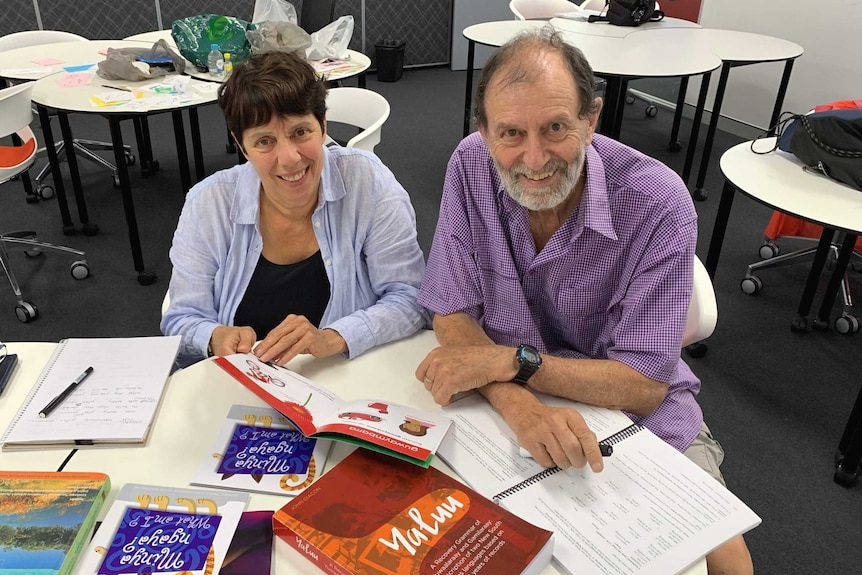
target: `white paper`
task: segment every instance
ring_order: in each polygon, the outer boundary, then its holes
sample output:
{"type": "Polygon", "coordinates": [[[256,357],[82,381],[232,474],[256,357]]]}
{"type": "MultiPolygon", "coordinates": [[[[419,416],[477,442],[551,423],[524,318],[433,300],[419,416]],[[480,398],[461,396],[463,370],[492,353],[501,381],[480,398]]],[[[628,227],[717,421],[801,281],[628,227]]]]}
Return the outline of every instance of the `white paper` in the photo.
{"type": "Polygon", "coordinates": [[[82,440],[97,442],[141,442],[147,435],[179,347],[180,336],[166,337],[69,339],[60,344],[61,350],[46,367],[3,439],[4,450],[11,444],[67,443],[82,440]],[[55,409],[46,417],[40,417],[39,412],[90,366],[94,368],[92,373],[55,409]]]}

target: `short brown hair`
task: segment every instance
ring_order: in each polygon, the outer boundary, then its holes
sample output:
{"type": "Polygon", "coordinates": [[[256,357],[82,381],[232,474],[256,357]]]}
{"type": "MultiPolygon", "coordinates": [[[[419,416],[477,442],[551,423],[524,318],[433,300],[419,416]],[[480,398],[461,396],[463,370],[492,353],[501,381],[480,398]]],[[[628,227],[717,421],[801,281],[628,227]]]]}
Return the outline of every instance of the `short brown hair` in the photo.
{"type": "Polygon", "coordinates": [[[241,145],[243,130],[268,124],[274,116],[300,116],[313,113],[323,131],[326,108],[326,82],[318,78],[312,66],[300,57],[287,52],[271,51],[252,55],[236,66],[230,77],[219,87],[218,100],[229,129],[241,145]]]}
{"type": "Polygon", "coordinates": [[[487,117],[485,103],[488,88],[497,73],[504,69],[507,75],[504,79],[507,83],[531,82],[534,74],[529,67],[522,65],[524,55],[526,51],[559,53],[566,64],[573,78],[580,102],[579,117],[586,118],[595,111],[596,104],[595,100],[596,96],[592,69],[582,51],[563,40],[559,33],[549,26],[545,26],[537,30],[531,30],[518,35],[504,44],[492,54],[485,64],[481,71],[474,103],[474,114],[473,119],[476,125],[482,128],[487,128],[487,117]]]}

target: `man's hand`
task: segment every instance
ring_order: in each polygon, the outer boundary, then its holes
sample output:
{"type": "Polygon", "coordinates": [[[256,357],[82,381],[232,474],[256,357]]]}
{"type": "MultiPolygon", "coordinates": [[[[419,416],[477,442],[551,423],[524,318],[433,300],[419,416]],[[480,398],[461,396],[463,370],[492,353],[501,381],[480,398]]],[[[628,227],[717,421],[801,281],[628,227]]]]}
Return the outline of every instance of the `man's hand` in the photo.
{"type": "Polygon", "coordinates": [[[448,404],[454,394],[481,387],[494,381],[510,381],[517,373],[514,348],[497,345],[467,345],[437,347],[429,353],[416,370],[416,378],[423,382],[427,390],[431,392],[436,402],[442,405],[448,404]]]}
{"type": "Polygon", "coordinates": [[[256,335],[253,329],[247,326],[243,327],[228,326],[220,325],[214,329],[211,335],[209,348],[213,355],[222,356],[238,353],[246,353],[250,351],[256,340],[256,335]]]}
{"type": "Polygon", "coordinates": [[[255,347],[254,352],[262,361],[267,362],[273,361],[278,365],[284,366],[296,356],[300,354],[310,354],[317,358],[326,357],[347,350],[347,344],[337,331],[330,329],[318,329],[303,316],[290,314],[277,326],[255,347]]]}
{"type": "Polygon", "coordinates": [[[507,422],[515,433],[519,444],[530,452],[536,462],[545,467],[557,466],[564,469],[570,467],[582,468],[587,462],[595,473],[603,470],[603,462],[596,436],[589,428],[581,415],[575,409],[550,407],[538,402],[516,411],[507,422]]]}

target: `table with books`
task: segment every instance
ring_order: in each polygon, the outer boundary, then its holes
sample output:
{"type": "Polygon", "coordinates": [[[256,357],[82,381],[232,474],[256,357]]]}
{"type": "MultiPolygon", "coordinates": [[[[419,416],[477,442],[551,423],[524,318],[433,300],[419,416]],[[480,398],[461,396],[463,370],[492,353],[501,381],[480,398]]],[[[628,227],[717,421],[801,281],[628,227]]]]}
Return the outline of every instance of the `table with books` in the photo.
{"type": "MultiPolygon", "coordinates": [[[[278,378],[287,381],[294,376],[275,366],[257,365],[235,374],[224,360],[240,366],[245,357],[232,356],[215,360],[205,360],[177,372],[170,377],[145,447],[78,448],[64,467],[64,471],[106,473],[110,479],[110,494],[98,517],[105,522],[78,563],[76,575],[89,575],[113,549],[111,537],[117,529],[119,508],[128,510],[144,502],[153,521],[165,521],[184,516],[177,509],[166,507],[169,500],[184,501],[190,509],[215,508],[232,534],[241,507],[251,512],[277,512],[294,500],[311,509],[313,497],[328,497],[331,509],[345,505],[363,506],[369,517],[381,508],[411,501],[401,514],[416,521],[417,528],[410,528],[392,518],[373,534],[373,542],[387,538],[388,546],[420,558],[431,552],[439,553],[441,537],[451,553],[438,555],[434,573],[446,573],[460,563],[468,562],[470,549],[492,562],[485,572],[554,575],[567,572],[555,562],[545,564],[537,558],[531,565],[508,569],[518,561],[509,557],[506,570],[495,570],[493,561],[527,548],[543,531],[516,518],[505,505],[494,505],[456,480],[454,471],[438,456],[433,458],[430,475],[419,466],[367,450],[355,450],[348,442],[332,441],[328,454],[315,452],[324,473],[295,497],[262,492],[265,479],[246,489],[207,489],[203,498],[200,491],[234,477],[223,476],[208,484],[201,471],[221,456],[226,460],[231,449],[221,451],[216,445],[231,417],[268,432],[277,430],[278,412],[271,411],[274,400],[260,389],[280,389],[278,378]],[[483,526],[477,518],[472,537],[466,532],[455,545],[455,534],[446,535],[448,517],[477,517],[490,517],[483,526]],[[418,480],[430,493],[414,501],[417,485],[407,479],[428,477],[418,480]],[[446,505],[454,499],[467,501],[463,508],[446,505]],[[435,495],[443,498],[443,503],[429,503],[435,495]],[[239,374],[252,375],[240,384],[239,374]],[[509,537],[501,536],[510,527],[509,537]]],[[[376,348],[354,359],[298,357],[287,366],[297,377],[304,377],[347,403],[362,400],[361,411],[353,407],[342,423],[361,426],[363,417],[392,415],[410,425],[417,422],[398,413],[398,404],[426,417],[423,430],[410,427],[411,435],[432,435],[437,421],[471,419],[470,410],[481,409],[484,417],[499,417],[484,406],[478,394],[464,399],[463,407],[439,408],[414,375],[415,367],[437,343],[433,332],[426,331],[402,340],[376,348]]],[[[272,574],[317,573],[305,556],[278,535],[272,548],[272,574]]],[[[372,556],[360,540],[331,537],[321,547],[337,545],[341,558],[361,555],[359,563],[385,566],[393,553],[372,556]]],[[[33,359],[25,358],[28,369],[16,373],[12,389],[19,399],[38,375],[38,364],[47,360],[50,343],[34,350],[33,359]]],[[[369,518],[339,510],[340,528],[347,529],[369,518]]],[[[707,573],[704,559],[697,559],[686,571],[687,575],[707,573]]],[[[1,453],[4,470],[8,461],[21,470],[25,462],[5,458],[14,454],[1,453]]],[[[220,566],[226,555],[223,551],[206,559],[220,566]]],[[[554,550],[564,542],[565,534],[554,534],[554,550]]],[[[16,410],[3,404],[3,415],[8,418],[16,410]]],[[[442,444],[452,448],[451,427],[442,444]]],[[[230,571],[226,566],[221,572],[254,575],[254,571],[230,571]]],[[[29,353],[28,343],[14,346],[29,353]]],[[[310,399],[305,401],[309,409],[316,409],[310,399]]],[[[482,567],[474,557],[475,573],[482,567]]]]}

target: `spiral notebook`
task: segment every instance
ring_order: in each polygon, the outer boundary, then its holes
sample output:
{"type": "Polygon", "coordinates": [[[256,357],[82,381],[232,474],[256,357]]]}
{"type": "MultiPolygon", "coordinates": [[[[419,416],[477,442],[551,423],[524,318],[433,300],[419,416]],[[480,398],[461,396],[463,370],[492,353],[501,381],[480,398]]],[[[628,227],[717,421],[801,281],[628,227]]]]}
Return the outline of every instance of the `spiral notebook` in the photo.
{"type": "Polygon", "coordinates": [[[604,445],[613,445],[613,455],[603,458],[604,470],[595,474],[587,467],[580,469],[543,468],[531,458],[521,456],[513,433],[482,396],[473,394],[443,409],[455,422],[436,453],[471,487],[532,524],[555,532],[554,560],[565,572],[591,575],[618,574],[661,575],[681,572],[726,541],[760,524],[760,518],[731,492],[679,452],[640,425],[636,425],[621,412],[578,404],[564,399],[540,396],[546,404],[576,408],[604,445]]]}
{"type": "Polygon", "coordinates": [[[55,447],[71,447],[106,444],[129,445],[145,443],[179,347],[180,336],[160,337],[128,338],[73,338],[60,342],[0,440],[3,450],[55,447]],[[93,372],[44,418],[39,413],[89,367],[93,367],[93,372]]]}

